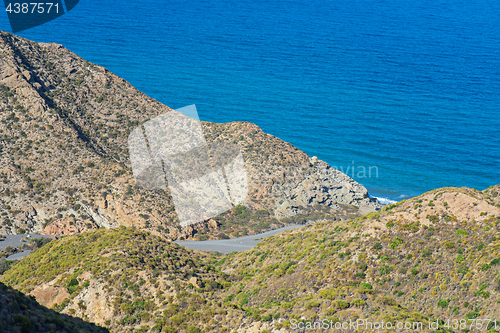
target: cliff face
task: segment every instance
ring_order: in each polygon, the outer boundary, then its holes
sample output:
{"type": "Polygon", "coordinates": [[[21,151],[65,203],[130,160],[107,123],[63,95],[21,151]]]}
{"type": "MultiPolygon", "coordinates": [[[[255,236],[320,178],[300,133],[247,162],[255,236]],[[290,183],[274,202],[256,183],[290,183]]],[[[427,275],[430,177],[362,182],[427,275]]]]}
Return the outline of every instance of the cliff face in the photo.
{"type": "MultiPolygon", "coordinates": [[[[144,122],[171,109],[138,91],[127,82],[99,66],[89,63],[60,45],[37,43],[3,32],[0,35],[0,208],[0,232],[9,234],[26,231],[56,234],[69,234],[103,227],[107,228],[122,225],[139,227],[172,238],[186,235],[186,230],[179,230],[171,197],[168,191],[139,189],[136,185],[132,175],[128,153],[127,139],[132,130],[144,122]]],[[[337,210],[343,205],[353,205],[366,209],[375,209],[381,205],[369,199],[366,189],[358,183],[321,161],[310,157],[290,144],[263,132],[255,124],[240,122],[224,124],[202,123],[208,142],[225,141],[237,143],[242,151],[249,180],[249,198],[243,203],[250,211],[265,210],[271,220],[275,221],[309,211],[318,205],[337,210]]]]}

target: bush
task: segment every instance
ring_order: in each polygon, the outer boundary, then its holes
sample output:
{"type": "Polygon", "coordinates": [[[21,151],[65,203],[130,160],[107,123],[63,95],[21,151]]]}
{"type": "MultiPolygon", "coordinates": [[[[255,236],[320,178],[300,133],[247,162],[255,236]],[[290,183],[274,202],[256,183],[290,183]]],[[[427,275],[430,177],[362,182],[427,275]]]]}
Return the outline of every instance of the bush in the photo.
{"type": "Polygon", "coordinates": [[[318,307],[320,306],[320,302],[316,301],[311,301],[309,302],[304,306],[308,309],[315,308],[313,307],[318,307]]]}
{"type": "Polygon", "coordinates": [[[430,249],[426,248],[424,248],[424,250],[422,252],[424,257],[428,257],[431,256],[432,252],[430,249]]]}
{"type": "Polygon", "coordinates": [[[485,271],[489,269],[491,267],[490,265],[485,263],[486,264],[482,264],[480,268],[481,271],[485,271]]]}
{"type": "Polygon", "coordinates": [[[337,293],[333,290],[326,289],[328,290],[324,290],[320,291],[319,296],[322,298],[327,299],[334,300],[337,295],[337,293]]]}
{"type": "Polygon", "coordinates": [[[479,317],[480,315],[477,311],[474,311],[467,313],[465,316],[466,319],[475,319],[479,317]]]}
{"type": "Polygon", "coordinates": [[[444,309],[448,307],[449,303],[449,301],[447,300],[440,300],[437,302],[437,306],[442,308],[444,309]]]}
{"type": "Polygon", "coordinates": [[[356,299],[353,300],[352,303],[357,306],[362,306],[366,304],[366,302],[364,300],[356,298],[356,299]]]}
{"type": "Polygon", "coordinates": [[[488,324],[486,328],[487,329],[492,331],[488,331],[488,333],[492,333],[490,332],[493,331],[499,333],[497,332],[499,331],[492,329],[497,327],[499,321],[497,320],[491,320],[488,324]]]}
{"type": "Polygon", "coordinates": [[[465,262],[465,260],[464,256],[459,255],[455,260],[455,263],[462,263],[464,260],[465,262]]]}
{"type": "Polygon", "coordinates": [[[359,265],[358,266],[360,270],[365,271],[366,271],[368,267],[367,264],[361,262],[357,264],[359,265]]]}
{"type": "Polygon", "coordinates": [[[11,262],[8,261],[4,259],[0,260],[0,275],[1,275],[10,268],[11,262]]]}
{"type": "Polygon", "coordinates": [[[382,303],[386,305],[395,306],[397,303],[393,297],[383,297],[381,300],[382,303]]]}
{"type": "Polygon", "coordinates": [[[79,283],[77,279],[76,278],[72,278],[69,284],[68,283],[68,288],[72,288],[71,287],[79,285],[79,283]]]}
{"type": "Polygon", "coordinates": [[[451,241],[447,240],[448,241],[443,242],[443,246],[446,248],[450,249],[455,247],[455,243],[451,241]]]}
{"type": "Polygon", "coordinates": [[[401,238],[397,237],[391,242],[390,248],[393,249],[394,249],[398,246],[403,243],[403,240],[401,238]]]}
{"type": "Polygon", "coordinates": [[[336,300],[338,301],[333,302],[333,304],[332,304],[335,308],[340,309],[345,309],[349,307],[349,303],[345,301],[341,300],[336,300]]]}
{"type": "Polygon", "coordinates": [[[262,322],[271,321],[272,319],[272,315],[264,315],[266,316],[262,316],[261,319],[262,322]]]}
{"type": "Polygon", "coordinates": [[[430,222],[435,223],[439,222],[439,217],[436,215],[427,215],[427,218],[430,222]]]}
{"type": "Polygon", "coordinates": [[[382,275],[386,275],[390,273],[390,269],[389,266],[385,265],[384,265],[380,267],[379,266],[378,270],[382,275]]]}
{"type": "Polygon", "coordinates": [[[363,281],[360,285],[360,287],[364,288],[365,289],[371,290],[373,288],[371,284],[364,282],[363,281]]]}

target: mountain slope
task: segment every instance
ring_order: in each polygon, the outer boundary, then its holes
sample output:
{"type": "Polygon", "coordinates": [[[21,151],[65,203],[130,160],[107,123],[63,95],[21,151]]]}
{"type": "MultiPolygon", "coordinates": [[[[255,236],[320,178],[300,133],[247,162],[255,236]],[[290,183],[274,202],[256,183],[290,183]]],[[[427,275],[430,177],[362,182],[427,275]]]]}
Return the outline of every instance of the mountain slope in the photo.
{"type": "Polygon", "coordinates": [[[226,255],[196,253],[142,231],[123,228],[96,231],[67,237],[49,243],[7,271],[1,279],[4,283],[35,295],[42,304],[51,305],[57,297],[55,309],[110,327],[113,332],[132,331],[141,327],[147,332],[162,330],[169,332],[224,331],[251,332],[288,332],[300,321],[305,325],[316,320],[328,319],[334,323],[360,319],[376,322],[404,322],[428,324],[437,320],[487,319],[500,321],[500,205],[487,193],[465,188],[445,188],[426,193],[418,197],[386,207],[381,210],[346,222],[332,221],[314,224],[266,238],[254,250],[226,255]]]}
{"type": "MultiPolygon", "coordinates": [[[[157,236],[151,236],[147,232],[123,227],[112,229],[104,229],[61,238],[48,244],[21,261],[3,275],[2,281],[36,297],[41,304],[61,312],[82,318],[110,328],[114,332],[140,331],[141,327],[158,327],[165,332],[197,331],[198,328],[212,331],[213,318],[218,312],[227,310],[217,301],[216,291],[231,284],[228,276],[215,270],[208,262],[208,256],[200,255],[157,236]]],[[[241,318],[244,311],[239,311],[241,318]]]]}
{"type": "Polygon", "coordinates": [[[38,333],[53,332],[109,332],[106,329],[73,317],[67,316],[41,306],[33,299],[0,283],[0,332],[34,332],[38,333]]]}
{"type": "MultiPolygon", "coordinates": [[[[128,154],[127,139],[132,130],[149,119],[173,110],[140,92],[125,81],[101,67],[86,61],[57,44],[37,43],[0,31],[0,152],[0,189],[1,233],[40,232],[55,234],[68,234],[118,225],[135,226],[169,238],[190,237],[207,226],[203,224],[179,230],[172,200],[168,191],[158,190],[145,190],[137,187],[132,176],[128,154]]],[[[202,123],[208,143],[222,141],[237,143],[242,151],[249,180],[249,197],[243,204],[250,212],[265,211],[259,220],[246,220],[245,224],[256,227],[266,218],[264,229],[280,226],[282,220],[298,214],[316,211],[322,216],[332,216],[350,204],[368,211],[381,206],[375,200],[371,200],[365,188],[345,175],[315,158],[311,158],[290,144],[264,133],[255,124],[237,122],[225,124],[202,123]]],[[[236,224],[226,229],[226,218],[222,218],[207,231],[210,236],[224,232],[255,232],[236,224]]]]}
{"type": "Polygon", "coordinates": [[[429,192],[416,198],[389,206],[376,213],[372,213],[345,223],[335,222],[320,223],[267,238],[254,250],[229,256],[218,263],[223,272],[250,277],[243,288],[230,288],[225,294],[234,296],[235,303],[244,301],[262,316],[277,313],[287,321],[275,327],[289,327],[291,319],[298,319],[297,315],[310,319],[333,316],[342,321],[369,318],[373,321],[386,320],[394,323],[401,320],[426,322],[436,319],[500,319],[499,303],[500,299],[500,204],[491,200],[488,194],[471,189],[445,188],[429,192]],[[269,304],[270,308],[262,311],[261,304],[269,304]]]}

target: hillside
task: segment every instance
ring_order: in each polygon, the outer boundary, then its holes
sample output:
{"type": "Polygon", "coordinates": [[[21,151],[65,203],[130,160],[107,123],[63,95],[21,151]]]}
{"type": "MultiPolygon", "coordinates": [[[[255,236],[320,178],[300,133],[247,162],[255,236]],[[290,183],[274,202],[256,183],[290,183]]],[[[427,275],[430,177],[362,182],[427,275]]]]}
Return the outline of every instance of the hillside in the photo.
{"type": "Polygon", "coordinates": [[[134,331],[142,327],[144,332],[164,331],[169,332],[265,332],[288,332],[299,319],[304,322],[328,318],[333,322],[343,322],[360,318],[377,322],[421,322],[425,325],[436,320],[471,319],[500,319],[500,232],[500,205],[491,189],[482,192],[466,188],[443,188],[384,208],[380,211],[347,221],[332,221],[314,224],[266,238],[254,250],[226,255],[196,253],[142,231],[124,228],[94,231],[53,241],[20,262],[4,274],[2,281],[8,285],[33,294],[41,303],[63,312],[107,326],[114,332],[134,331]]]}
{"type": "MultiPolygon", "coordinates": [[[[211,259],[207,255],[198,254],[163,239],[135,229],[122,227],[114,229],[104,229],[66,237],[50,243],[23,260],[5,273],[2,279],[5,283],[36,297],[41,304],[66,314],[83,318],[89,321],[108,327],[114,332],[147,332],[151,327],[153,331],[174,332],[196,332],[200,329],[213,330],[213,323],[229,310],[221,304],[216,292],[231,284],[231,279],[225,274],[217,271],[207,262],[211,259]],[[141,326],[149,328],[141,330],[141,326]]],[[[239,317],[244,313],[239,310],[239,317]]]]}
{"type": "Polygon", "coordinates": [[[178,227],[177,219],[170,194],[164,190],[145,190],[137,187],[133,178],[128,154],[127,139],[132,130],[151,118],[173,110],[138,91],[127,82],[101,67],[88,62],[58,44],[37,43],[0,31],[0,232],[5,234],[29,232],[52,234],[71,234],[103,227],[134,226],[171,239],[186,238],[202,235],[206,238],[229,237],[271,229],[292,221],[294,217],[301,214],[316,218],[345,218],[348,213],[345,209],[353,206],[365,211],[380,207],[379,203],[369,197],[366,189],[355,181],[316,158],[308,155],[289,144],[264,132],[254,124],[243,122],[223,124],[203,123],[203,129],[208,142],[232,142],[238,144],[243,154],[249,179],[249,195],[241,207],[214,220],[182,229],[178,227]]]}
{"type": "Polygon", "coordinates": [[[32,332],[40,333],[59,332],[76,332],[80,333],[89,332],[110,332],[105,329],[79,319],[64,315],[39,305],[35,300],[19,292],[0,283],[0,332],[4,333],[21,332],[25,333],[32,332]]]}
{"type": "Polygon", "coordinates": [[[432,318],[446,319],[499,319],[500,285],[500,204],[494,202],[488,194],[470,189],[445,188],[433,191],[416,198],[386,207],[381,211],[344,223],[322,223],[266,239],[257,249],[225,258],[219,264],[224,272],[250,277],[244,288],[226,291],[237,302],[244,302],[259,311],[259,304],[270,304],[271,308],[259,314],[277,313],[289,320],[300,314],[307,318],[319,318],[333,316],[342,321],[358,318],[389,321],[404,320],[425,322],[432,318]]]}

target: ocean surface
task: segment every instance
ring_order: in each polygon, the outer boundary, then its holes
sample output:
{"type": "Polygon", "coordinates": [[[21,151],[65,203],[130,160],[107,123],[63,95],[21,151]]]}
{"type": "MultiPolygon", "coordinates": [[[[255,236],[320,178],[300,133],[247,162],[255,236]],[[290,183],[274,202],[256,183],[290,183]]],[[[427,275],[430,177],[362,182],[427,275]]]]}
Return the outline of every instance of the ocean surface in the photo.
{"type": "MultiPolygon", "coordinates": [[[[201,120],[217,122],[248,121],[255,123],[268,132],[325,161],[343,171],[367,187],[372,196],[398,201],[442,186],[467,186],[482,190],[500,181],[500,2],[491,0],[422,0],[279,1],[248,0],[136,1],[82,1],[69,13],[47,24],[19,33],[22,37],[41,42],[58,42],[89,61],[102,65],[127,80],[140,90],[173,108],[196,104],[201,120]]],[[[11,31],[5,12],[0,18],[0,30],[11,31]]]]}

